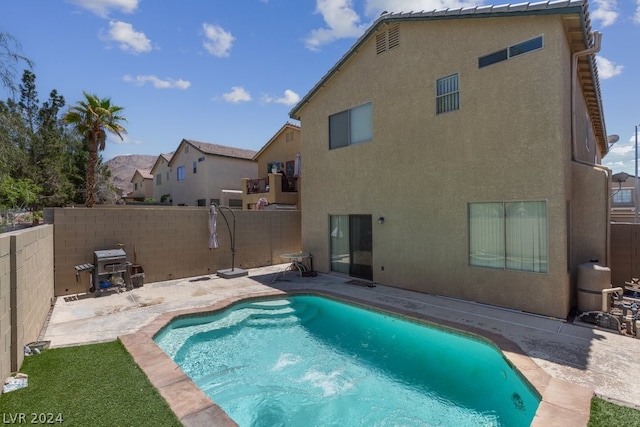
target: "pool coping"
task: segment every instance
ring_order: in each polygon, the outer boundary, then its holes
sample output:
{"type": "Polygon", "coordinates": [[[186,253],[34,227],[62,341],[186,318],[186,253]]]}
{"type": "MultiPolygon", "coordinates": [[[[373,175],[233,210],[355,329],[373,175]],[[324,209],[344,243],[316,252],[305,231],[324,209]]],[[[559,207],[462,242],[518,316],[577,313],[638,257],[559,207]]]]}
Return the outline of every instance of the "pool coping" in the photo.
{"type": "Polygon", "coordinates": [[[208,426],[238,426],[234,421],[184,374],[175,362],[152,340],[168,323],[177,318],[220,311],[236,303],[268,297],[288,296],[304,294],[324,296],[395,314],[409,319],[433,324],[468,334],[479,336],[493,343],[539,394],[542,399],[531,425],[536,427],[560,425],[566,427],[587,425],[590,417],[590,406],[594,393],[592,389],[555,378],[548,374],[531,359],[517,344],[501,335],[467,325],[433,317],[417,312],[330,291],[304,288],[285,291],[275,290],[228,298],[206,307],[194,308],[165,312],[137,332],[121,336],[119,339],[155,388],[166,401],[181,423],[187,427],[208,426]]]}

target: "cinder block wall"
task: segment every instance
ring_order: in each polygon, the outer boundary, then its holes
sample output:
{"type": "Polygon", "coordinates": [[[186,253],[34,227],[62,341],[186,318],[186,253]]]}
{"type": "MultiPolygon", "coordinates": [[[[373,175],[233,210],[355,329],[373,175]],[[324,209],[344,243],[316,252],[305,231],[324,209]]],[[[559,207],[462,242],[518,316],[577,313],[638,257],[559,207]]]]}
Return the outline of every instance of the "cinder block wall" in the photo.
{"type": "Polygon", "coordinates": [[[12,372],[19,369],[24,359],[23,346],[37,340],[47,318],[53,298],[54,283],[53,244],[53,226],[46,225],[0,235],[0,333],[2,349],[0,347],[0,375],[3,380],[12,372]]]}
{"type": "Polygon", "coordinates": [[[11,303],[11,276],[10,239],[9,235],[4,234],[0,236],[0,380],[4,380],[10,374],[11,370],[11,303]]]}
{"type": "Polygon", "coordinates": [[[93,263],[93,252],[97,250],[113,249],[122,244],[129,262],[141,265],[145,273],[144,283],[213,274],[218,270],[231,267],[230,235],[222,213],[232,227],[235,214],[235,268],[250,268],[286,262],[278,256],[283,253],[301,252],[300,211],[233,211],[233,215],[226,209],[219,211],[217,222],[217,228],[220,247],[212,252],[208,248],[208,207],[150,206],[116,206],[111,207],[75,208],[60,208],[48,209],[45,213],[45,222],[54,224],[55,270],[55,296],[87,292],[89,285],[89,273],[81,273],[76,277],[74,266],[85,263],[93,263]]]}

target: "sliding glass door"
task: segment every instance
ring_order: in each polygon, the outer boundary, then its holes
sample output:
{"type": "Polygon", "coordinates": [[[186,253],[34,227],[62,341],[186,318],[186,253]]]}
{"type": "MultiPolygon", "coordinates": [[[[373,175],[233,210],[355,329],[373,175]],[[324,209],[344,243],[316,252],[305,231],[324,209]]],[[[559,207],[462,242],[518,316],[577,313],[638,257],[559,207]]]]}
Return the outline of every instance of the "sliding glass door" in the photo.
{"type": "Polygon", "coordinates": [[[347,274],[356,277],[372,280],[372,222],[371,215],[334,215],[330,217],[330,241],[331,271],[347,274]]]}

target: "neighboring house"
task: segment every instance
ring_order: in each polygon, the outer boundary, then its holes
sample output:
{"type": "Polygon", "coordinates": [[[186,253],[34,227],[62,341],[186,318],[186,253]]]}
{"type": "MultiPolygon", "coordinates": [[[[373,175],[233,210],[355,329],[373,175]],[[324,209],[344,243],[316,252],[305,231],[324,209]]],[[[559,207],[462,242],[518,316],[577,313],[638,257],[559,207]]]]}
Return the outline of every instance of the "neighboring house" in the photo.
{"type": "Polygon", "coordinates": [[[287,208],[300,209],[300,190],[301,134],[299,126],[291,123],[286,123],[258,152],[253,159],[257,164],[258,174],[250,179],[243,180],[243,210],[256,209],[259,199],[265,199],[269,207],[281,209],[287,208]]]}
{"type": "Polygon", "coordinates": [[[169,164],[173,154],[173,152],[165,154],[162,154],[158,157],[151,170],[151,174],[154,178],[153,191],[153,197],[156,202],[171,203],[171,186],[172,180],[171,171],[169,164]]]}
{"type": "Polygon", "coordinates": [[[610,170],[599,165],[608,148],[595,55],[600,46],[600,34],[592,33],[586,2],[572,0],[381,15],[350,49],[291,111],[290,117],[301,121],[304,165],[304,190],[302,194],[302,246],[313,255],[313,265],[318,271],[342,273],[391,286],[486,303],[565,319],[575,304],[577,266],[594,258],[609,265],[609,200],[610,170]]]}
{"type": "Polygon", "coordinates": [[[133,184],[133,188],[132,192],[128,194],[126,199],[130,201],[144,201],[153,198],[153,177],[149,170],[144,169],[137,169],[132,177],[131,182],[133,184]]]}
{"type": "Polygon", "coordinates": [[[257,175],[257,164],[251,160],[256,153],[255,151],[190,140],[183,139],[168,164],[173,176],[171,178],[171,197],[173,205],[206,206],[213,202],[230,206],[240,208],[242,201],[240,184],[242,179],[257,175]]]}
{"type": "Polygon", "coordinates": [[[636,218],[635,210],[636,208],[636,191],[635,193],[636,180],[635,176],[624,173],[618,173],[612,176],[611,189],[611,218],[612,222],[635,222],[640,221],[640,218],[636,218]]]}

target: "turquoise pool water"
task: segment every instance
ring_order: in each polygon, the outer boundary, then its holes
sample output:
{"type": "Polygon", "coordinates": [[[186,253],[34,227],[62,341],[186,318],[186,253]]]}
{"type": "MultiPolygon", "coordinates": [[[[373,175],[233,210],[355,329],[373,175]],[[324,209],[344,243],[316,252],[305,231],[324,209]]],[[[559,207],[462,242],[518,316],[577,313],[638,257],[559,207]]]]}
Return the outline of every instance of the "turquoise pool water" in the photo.
{"type": "Polygon", "coordinates": [[[268,299],[241,304],[211,315],[185,318],[173,321],[156,336],[155,341],[207,395],[241,426],[529,426],[539,404],[539,397],[511,367],[496,348],[480,340],[322,297],[305,295],[279,299],[268,299]]]}

